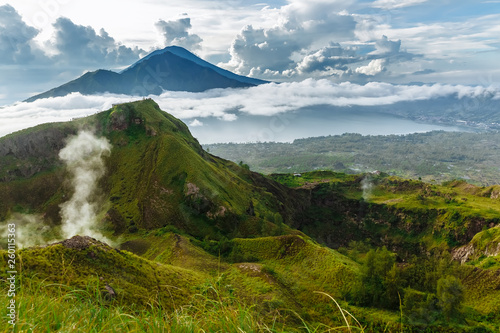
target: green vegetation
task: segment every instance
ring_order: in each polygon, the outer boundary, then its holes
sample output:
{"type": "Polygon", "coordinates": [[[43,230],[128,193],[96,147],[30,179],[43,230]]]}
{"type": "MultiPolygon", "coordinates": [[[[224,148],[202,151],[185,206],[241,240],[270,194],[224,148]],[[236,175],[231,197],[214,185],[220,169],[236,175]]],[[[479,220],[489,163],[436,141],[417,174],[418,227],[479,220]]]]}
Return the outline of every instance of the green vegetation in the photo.
{"type": "MultiPolygon", "coordinates": [[[[242,304],[226,289],[221,286],[218,278],[208,280],[197,294],[192,295],[185,306],[179,306],[173,311],[165,311],[158,302],[149,304],[145,308],[118,305],[101,296],[93,286],[88,286],[84,289],[69,288],[60,284],[57,294],[49,295],[44,290],[48,287],[43,284],[25,286],[18,296],[18,311],[28,315],[19,317],[17,331],[22,332],[31,330],[39,332],[69,331],[76,332],[193,332],[201,331],[216,332],[294,332],[298,331],[313,332],[345,331],[362,332],[362,327],[345,313],[345,325],[330,327],[323,325],[306,323],[297,313],[276,312],[270,323],[263,320],[254,307],[242,304]],[[287,319],[292,323],[287,325],[287,319]]],[[[5,332],[11,331],[4,321],[0,327],[5,332]]],[[[347,310],[339,308],[338,312],[347,310]]]]}
{"type": "MultiPolygon", "coordinates": [[[[497,332],[500,328],[500,228],[500,185],[476,186],[459,179],[440,183],[406,179],[380,172],[357,174],[322,171],[264,176],[250,171],[246,160],[239,159],[238,164],[219,158],[204,151],[181,121],[161,111],[151,99],[114,106],[109,110],[64,124],[41,126],[0,139],[0,153],[4,154],[0,164],[0,219],[5,222],[12,218],[18,222],[20,240],[43,235],[42,246],[19,249],[17,254],[19,331],[64,332],[194,332],[357,332],[497,332]],[[102,233],[114,243],[112,247],[89,237],[78,236],[47,246],[47,240],[54,239],[61,223],[60,206],[72,193],[65,181],[66,172],[56,156],[67,138],[80,128],[91,129],[111,142],[113,148],[106,160],[107,173],[100,183],[98,222],[102,233]],[[43,139],[52,150],[37,150],[29,141],[43,139]]],[[[0,249],[0,278],[7,279],[7,252],[0,249]]],[[[0,301],[6,303],[9,299],[3,294],[0,301]]]]}
{"type": "MultiPolygon", "coordinates": [[[[64,146],[65,139],[79,128],[92,128],[99,134],[108,138],[113,147],[111,155],[106,161],[107,173],[102,185],[105,211],[106,223],[115,235],[145,229],[153,229],[171,226],[202,239],[206,237],[216,240],[226,237],[242,237],[259,234],[260,225],[264,224],[265,217],[278,213],[287,216],[285,205],[265,188],[272,185],[272,191],[282,192],[287,190],[271,184],[268,179],[254,175],[248,170],[230,162],[206,153],[192,136],[184,123],[159,109],[158,105],[152,100],[143,100],[137,102],[115,105],[110,110],[55,127],[44,125],[4,138],[0,142],[11,150],[20,150],[19,146],[30,141],[32,135],[43,138],[58,148],[52,151],[34,149],[30,154],[17,153],[12,156],[7,154],[12,161],[0,167],[0,171],[13,176],[0,183],[0,218],[6,219],[17,211],[43,214],[45,223],[52,226],[60,224],[59,205],[70,195],[68,187],[64,185],[64,170],[58,159],[58,150],[64,146]],[[46,164],[39,166],[39,172],[24,177],[21,166],[29,163],[32,158],[48,160],[46,164]]],[[[270,225],[268,232],[275,229],[270,225]]]]}
{"type": "Polygon", "coordinates": [[[237,162],[248,164],[253,171],[265,173],[278,173],[303,172],[317,170],[329,170],[353,173],[370,172],[377,170],[406,178],[422,179],[428,182],[439,182],[457,179],[464,179],[478,185],[487,185],[500,184],[498,164],[500,166],[500,133],[491,132],[483,133],[444,132],[437,132],[382,136],[364,136],[357,134],[348,134],[295,140],[293,143],[275,143],[271,142],[239,144],[213,144],[204,146],[213,154],[237,162]]]}
{"type": "MultiPolygon", "coordinates": [[[[77,237],[42,248],[32,248],[19,251],[19,288],[17,297],[19,316],[19,326],[22,330],[33,329],[42,331],[65,330],[77,327],[83,331],[114,330],[119,333],[128,329],[135,331],[159,331],[163,326],[171,331],[196,329],[235,332],[239,329],[266,332],[296,331],[303,327],[325,331],[331,327],[339,327],[346,324],[340,313],[332,314],[331,300],[327,297],[310,297],[314,290],[335,290],[339,287],[329,284],[328,280],[335,276],[338,285],[342,283],[341,277],[351,274],[356,265],[346,258],[334,252],[298,237],[263,238],[254,240],[273,247],[281,260],[286,263],[284,272],[278,271],[279,261],[268,261],[277,268],[268,267],[264,258],[260,264],[243,263],[229,264],[207,254],[190,244],[190,240],[176,234],[166,233],[165,237],[149,236],[149,240],[161,241],[163,252],[158,255],[164,263],[149,261],[127,251],[120,251],[87,237],[77,237]],[[311,276],[301,283],[297,276],[311,276]],[[315,262],[319,263],[311,273],[310,268],[315,262]],[[297,260],[297,256],[310,258],[306,260],[297,260]]],[[[7,277],[5,261],[1,262],[2,279],[7,277]]],[[[236,249],[244,245],[246,240],[240,239],[232,246],[236,249]]],[[[5,256],[7,251],[1,251],[0,255],[5,256]]],[[[6,295],[2,295],[2,300],[7,300],[6,295]]]]}

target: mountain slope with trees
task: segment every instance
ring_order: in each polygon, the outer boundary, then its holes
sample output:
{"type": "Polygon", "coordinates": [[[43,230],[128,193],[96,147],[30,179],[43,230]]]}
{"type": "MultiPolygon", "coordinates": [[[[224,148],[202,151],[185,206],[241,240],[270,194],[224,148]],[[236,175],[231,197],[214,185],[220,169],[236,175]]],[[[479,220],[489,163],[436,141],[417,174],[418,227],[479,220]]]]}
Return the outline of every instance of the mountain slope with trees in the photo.
{"type": "MultiPolygon", "coordinates": [[[[111,324],[118,330],[137,332],[149,329],[283,332],[304,331],[358,330],[367,332],[428,330],[438,332],[498,331],[500,326],[498,226],[500,221],[499,186],[478,187],[459,180],[439,185],[400,178],[381,173],[352,175],[325,171],[300,174],[275,174],[267,177],[206,152],[181,121],[162,111],[153,100],[143,100],[118,105],[98,114],[66,123],[46,124],[0,138],[0,219],[6,223],[17,223],[20,231],[30,229],[45,239],[38,245],[18,250],[19,294],[19,326],[25,330],[42,327],[52,330],[69,330],[76,325],[83,330],[104,330],[111,324]],[[82,235],[56,240],[62,223],[61,208],[75,190],[68,183],[69,172],[57,155],[82,128],[110,141],[111,149],[104,158],[105,174],[98,182],[96,222],[100,232],[111,244],[82,235]]],[[[3,259],[1,275],[6,280],[7,261],[3,259]]],[[[0,255],[6,260],[8,252],[0,249],[0,255]]],[[[27,235],[19,233],[19,242],[27,235]]]]}

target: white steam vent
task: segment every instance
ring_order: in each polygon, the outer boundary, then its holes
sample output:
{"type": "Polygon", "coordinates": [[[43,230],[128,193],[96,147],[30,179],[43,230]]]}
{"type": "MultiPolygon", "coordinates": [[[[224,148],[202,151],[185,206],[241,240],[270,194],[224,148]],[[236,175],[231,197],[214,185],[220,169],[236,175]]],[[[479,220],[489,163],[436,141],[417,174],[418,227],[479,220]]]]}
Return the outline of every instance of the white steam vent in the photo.
{"type": "Polygon", "coordinates": [[[59,158],[65,162],[70,176],[71,185],[74,191],[72,196],[69,201],[61,204],[62,227],[61,231],[64,238],[69,238],[76,235],[87,235],[106,242],[110,242],[101,233],[97,231],[97,212],[99,211],[98,194],[98,185],[99,181],[105,174],[105,168],[104,157],[109,156],[111,149],[111,145],[106,138],[97,138],[92,132],[86,131],[80,131],[77,135],[69,139],[66,146],[59,153],[59,158]]]}
{"type": "Polygon", "coordinates": [[[365,201],[369,201],[372,195],[373,187],[374,187],[373,184],[371,177],[368,175],[367,175],[362,179],[361,183],[361,187],[363,192],[362,196],[365,201]]]}

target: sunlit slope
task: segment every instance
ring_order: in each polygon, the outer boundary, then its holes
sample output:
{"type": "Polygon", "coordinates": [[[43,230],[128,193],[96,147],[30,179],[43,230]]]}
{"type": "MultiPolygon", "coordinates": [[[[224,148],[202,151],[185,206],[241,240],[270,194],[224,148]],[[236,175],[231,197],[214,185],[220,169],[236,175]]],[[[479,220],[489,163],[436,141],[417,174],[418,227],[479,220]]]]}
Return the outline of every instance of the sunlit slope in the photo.
{"type": "MultiPolygon", "coordinates": [[[[60,222],[59,207],[72,193],[65,184],[67,175],[57,155],[69,136],[76,134],[81,129],[88,129],[108,139],[112,145],[111,154],[106,160],[106,173],[100,184],[99,200],[103,210],[99,217],[103,226],[116,235],[126,232],[163,227],[170,225],[198,237],[230,237],[262,234],[260,226],[268,216],[281,215],[280,220],[288,220],[291,206],[283,203],[294,199],[288,195],[289,189],[227,161],[206,153],[191,135],[186,125],[174,117],[160,110],[153,100],[143,100],[137,102],[115,105],[111,109],[92,116],[61,124],[47,124],[13,134],[0,140],[0,151],[3,155],[0,172],[4,177],[0,185],[1,193],[0,218],[5,219],[15,213],[42,214],[46,223],[56,225],[60,222]]],[[[272,234],[273,227],[269,226],[267,234],[272,234]]]]}
{"type": "MultiPolygon", "coordinates": [[[[17,299],[20,309],[18,325],[24,329],[57,324],[60,329],[69,329],[75,320],[83,322],[88,310],[82,309],[82,315],[76,315],[74,311],[84,305],[103,316],[111,310],[120,313],[123,317],[117,324],[123,325],[124,321],[139,317],[145,311],[151,311],[150,315],[161,309],[162,316],[151,318],[151,325],[159,320],[165,324],[176,314],[186,313],[186,320],[202,320],[201,327],[207,328],[207,321],[230,320],[227,313],[212,313],[211,309],[215,304],[234,307],[236,312],[243,311],[261,325],[275,326],[276,331],[295,331],[305,323],[299,318],[305,318],[310,326],[322,324],[337,326],[342,325],[342,319],[336,311],[330,298],[314,292],[321,292],[340,297],[349,289],[358,271],[358,264],[339,254],[299,236],[287,236],[260,238],[252,240],[237,239],[231,242],[231,248],[236,252],[243,250],[254,256],[251,263],[235,257],[229,262],[207,253],[192,244],[193,239],[170,233],[161,234],[142,234],[137,240],[145,240],[151,245],[143,255],[156,260],[150,260],[127,251],[116,249],[90,238],[77,236],[56,244],[20,250],[18,254],[19,262],[18,275],[20,287],[17,299]],[[40,300],[50,299],[54,307],[59,309],[60,313],[55,315],[45,313],[45,306],[31,304],[33,295],[40,300]]],[[[0,266],[3,278],[6,267],[3,260],[0,266]]],[[[6,251],[0,251],[0,256],[6,256],[6,251]]]]}
{"type": "Polygon", "coordinates": [[[416,180],[411,180],[380,174],[371,174],[351,175],[326,171],[303,173],[300,177],[287,174],[272,175],[273,179],[293,188],[300,193],[306,193],[310,199],[308,207],[299,214],[301,218],[295,227],[318,240],[334,248],[347,245],[352,241],[364,241],[377,246],[385,246],[397,252],[402,256],[421,255],[433,249],[437,251],[448,250],[469,243],[478,232],[496,225],[500,222],[500,190],[499,186],[480,187],[469,184],[463,181],[455,181],[442,184],[431,184],[416,180]]]}

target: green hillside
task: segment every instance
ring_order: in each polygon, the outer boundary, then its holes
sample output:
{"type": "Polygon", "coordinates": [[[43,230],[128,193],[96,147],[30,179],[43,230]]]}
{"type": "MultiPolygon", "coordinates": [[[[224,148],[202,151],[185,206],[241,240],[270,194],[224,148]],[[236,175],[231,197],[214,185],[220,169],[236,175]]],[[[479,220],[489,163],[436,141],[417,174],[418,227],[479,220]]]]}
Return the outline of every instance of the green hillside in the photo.
{"type": "MultiPolygon", "coordinates": [[[[55,332],[330,332],[334,331],[357,332],[497,332],[500,327],[500,255],[498,226],[500,221],[499,186],[480,187],[461,181],[434,184],[377,173],[355,175],[328,171],[264,176],[204,151],[181,121],[162,111],[153,100],[113,105],[110,110],[66,123],[42,125],[0,138],[0,219],[3,225],[16,223],[18,245],[27,245],[16,252],[18,331],[55,332]],[[105,171],[91,195],[98,232],[108,240],[108,244],[85,235],[61,239],[64,222],[62,209],[78,190],[70,185],[72,172],[57,155],[82,130],[93,132],[97,138],[106,138],[112,146],[109,153],[103,155],[105,171]]],[[[0,275],[8,290],[8,247],[5,235],[0,243],[2,257],[0,275]]],[[[7,305],[10,296],[3,292],[0,298],[7,305]]],[[[9,331],[10,325],[4,320],[2,330],[9,331]]],[[[5,306],[0,313],[4,318],[9,311],[5,306]]]]}
{"type": "MultiPolygon", "coordinates": [[[[177,119],[160,110],[157,104],[150,99],[137,102],[118,105],[107,111],[69,123],[52,126],[44,125],[3,138],[0,142],[14,152],[2,159],[0,171],[6,181],[0,183],[0,217],[4,219],[13,213],[31,213],[44,215],[44,222],[53,225],[60,224],[59,206],[71,194],[64,182],[64,168],[57,156],[67,137],[77,132],[78,128],[91,128],[99,135],[106,137],[113,147],[111,155],[106,161],[107,173],[102,182],[103,227],[117,235],[126,231],[133,232],[140,229],[152,229],[169,226],[174,227],[201,238],[207,237],[212,238],[246,236],[261,233],[256,230],[258,224],[266,215],[282,214],[285,219],[287,214],[284,204],[268,191],[287,193],[286,188],[239,167],[233,163],[208,154],[191,135],[186,125],[177,119]],[[58,149],[48,151],[44,145],[26,152],[18,146],[32,142],[33,138],[44,141],[58,149]],[[23,173],[23,168],[37,164],[37,172],[23,173]]],[[[268,231],[272,234],[273,228],[269,225],[268,231]]]]}

